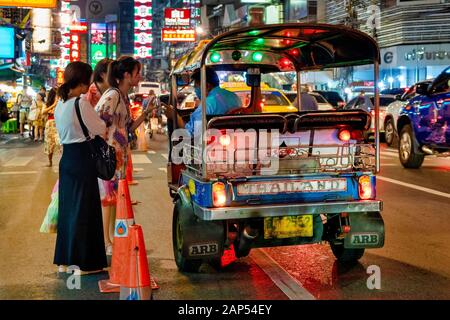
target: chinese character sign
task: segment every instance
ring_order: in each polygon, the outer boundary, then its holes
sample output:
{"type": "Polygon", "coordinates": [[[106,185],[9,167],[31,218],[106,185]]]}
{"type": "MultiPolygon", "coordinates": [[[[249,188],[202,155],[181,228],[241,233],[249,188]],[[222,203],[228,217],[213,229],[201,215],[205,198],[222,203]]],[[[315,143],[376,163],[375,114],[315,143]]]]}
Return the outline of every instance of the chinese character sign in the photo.
{"type": "Polygon", "coordinates": [[[163,28],[162,31],[162,41],[167,42],[195,42],[196,38],[195,37],[195,30],[193,29],[177,29],[163,28]]]}
{"type": "Polygon", "coordinates": [[[190,20],[191,14],[190,9],[182,9],[166,8],[165,11],[165,25],[168,26],[190,26],[190,20]]]}
{"type": "Polygon", "coordinates": [[[70,62],[76,61],[80,61],[80,46],[81,42],[80,39],[80,35],[75,33],[72,33],[70,36],[70,62]]]}
{"type": "Polygon", "coordinates": [[[151,58],[152,56],[152,1],[148,0],[135,0],[135,7],[134,14],[135,12],[134,25],[134,53],[136,58],[151,58]]]}

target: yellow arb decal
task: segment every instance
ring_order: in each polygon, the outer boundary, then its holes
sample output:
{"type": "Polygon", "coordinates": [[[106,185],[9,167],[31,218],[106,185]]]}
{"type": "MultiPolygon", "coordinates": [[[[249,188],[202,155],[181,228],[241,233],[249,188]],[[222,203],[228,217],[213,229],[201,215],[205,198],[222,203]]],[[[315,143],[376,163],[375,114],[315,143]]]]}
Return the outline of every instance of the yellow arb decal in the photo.
{"type": "Polygon", "coordinates": [[[190,179],[188,182],[188,187],[191,195],[195,195],[196,189],[194,180],[190,179]]]}
{"type": "Polygon", "coordinates": [[[264,239],[276,238],[283,239],[283,238],[300,237],[313,237],[313,215],[301,215],[299,216],[269,217],[264,219],[264,239]]]}

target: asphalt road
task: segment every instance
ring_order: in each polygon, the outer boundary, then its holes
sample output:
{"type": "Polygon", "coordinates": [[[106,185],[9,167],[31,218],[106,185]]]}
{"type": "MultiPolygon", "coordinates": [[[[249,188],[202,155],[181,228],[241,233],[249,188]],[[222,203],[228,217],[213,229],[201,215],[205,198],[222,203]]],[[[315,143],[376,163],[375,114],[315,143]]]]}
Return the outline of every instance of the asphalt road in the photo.
{"type": "MultiPolygon", "coordinates": [[[[165,136],[157,135],[150,141],[150,151],[133,153],[134,168],[138,170],[133,176],[140,184],[130,187],[131,197],[141,203],[133,207],[136,221],[143,229],[151,274],[161,288],[153,291],[155,300],[213,299],[236,300],[259,299],[285,300],[308,299],[450,299],[450,222],[448,218],[450,211],[450,159],[427,158],[420,170],[406,170],[401,167],[395,150],[383,147],[381,160],[382,168],[377,183],[377,194],[384,202],[383,216],[386,228],[385,248],[368,250],[359,263],[353,266],[338,265],[327,244],[270,248],[253,250],[249,257],[237,260],[230,257],[228,264],[220,271],[205,263],[198,274],[179,273],[173,259],[171,234],[172,204],[166,185],[166,169],[167,149],[165,136]],[[381,289],[369,289],[366,283],[374,266],[379,267],[381,289]]],[[[0,141],[0,256],[0,299],[118,299],[118,294],[103,294],[98,291],[97,281],[109,277],[106,273],[81,277],[81,289],[67,289],[68,274],[57,274],[53,261],[55,234],[40,234],[39,228],[50,200],[51,191],[58,177],[57,166],[47,169],[42,145],[13,136],[4,136],[0,141]]]]}

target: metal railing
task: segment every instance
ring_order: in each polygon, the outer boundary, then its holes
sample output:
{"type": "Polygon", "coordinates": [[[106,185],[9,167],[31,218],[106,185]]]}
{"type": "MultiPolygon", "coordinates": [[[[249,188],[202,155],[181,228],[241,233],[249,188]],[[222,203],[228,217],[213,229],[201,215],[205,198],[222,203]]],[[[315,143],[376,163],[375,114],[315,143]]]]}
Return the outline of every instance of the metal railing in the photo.
{"type": "Polygon", "coordinates": [[[375,144],[361,143],[345,143],[343,144],[297,145],[293,145],[285,147],[261,149],[256,148],[224,149],[210,147],[204,152],[197,146],[184,145],[183,158],[187,168],[201,176],[203,168],[206,164],[207,177],[215,177],[222,176],[229,177],[263,175],[275,175],[325,173],[376,172],[375,144]]]}

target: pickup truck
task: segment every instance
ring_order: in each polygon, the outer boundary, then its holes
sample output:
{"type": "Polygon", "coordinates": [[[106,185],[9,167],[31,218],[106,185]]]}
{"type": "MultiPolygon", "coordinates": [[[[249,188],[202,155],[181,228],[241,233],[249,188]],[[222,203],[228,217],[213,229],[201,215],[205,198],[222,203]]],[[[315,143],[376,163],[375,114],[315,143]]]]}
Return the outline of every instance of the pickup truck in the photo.
{"type": "Polygon", "coordinates": [[[430,84],[426,82],[417,84],[416,91],[416,96],[409,100],[407,104],[401,109],[397,123],[397,127],[399,134],[399,157],[400,161],[405,168],[420,168],[426,155],[445,156],[450,156],[450,67],[448,67],[430,84]]]}

